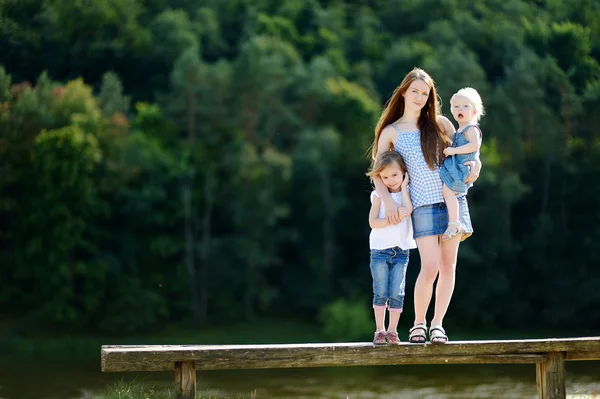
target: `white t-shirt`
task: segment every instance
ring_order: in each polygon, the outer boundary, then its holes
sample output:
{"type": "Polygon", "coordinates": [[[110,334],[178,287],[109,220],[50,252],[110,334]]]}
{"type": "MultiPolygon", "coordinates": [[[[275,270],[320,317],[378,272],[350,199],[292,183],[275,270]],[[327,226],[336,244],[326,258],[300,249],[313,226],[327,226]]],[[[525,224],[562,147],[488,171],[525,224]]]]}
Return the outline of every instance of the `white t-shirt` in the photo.
{"type": "MultiPolygon", "coordinates": [[[[404,250],[409,249],[413,249],[417,247],[416,242],[413,238],[413,234],[412,221],[410,216],[408,216],[403,218],[399,224],[389,226],[382,228],[372,228],[370,235],[370,249],[385,249],[392,248],[397,246],[404,250]]],[[[402,205],[402,192],[390,193],[392,197],[397,204],[402,205]]],[[[382,200],[379,212],[379,218],[385,218],[385,207],[382,200]]],[[[371,203],[373,201],[374,196],[380,197],[375,190],[371,194],[371,203]]]]}

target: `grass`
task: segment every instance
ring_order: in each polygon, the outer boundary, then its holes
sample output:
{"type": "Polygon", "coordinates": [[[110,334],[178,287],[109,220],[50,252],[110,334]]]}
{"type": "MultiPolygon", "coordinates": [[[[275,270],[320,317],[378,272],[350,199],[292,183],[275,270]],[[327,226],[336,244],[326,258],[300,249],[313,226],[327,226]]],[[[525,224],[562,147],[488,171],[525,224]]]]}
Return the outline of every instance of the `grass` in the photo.
{"type": "MultiPolygon", "coordinates": [[[[107,387],[104,392],[98,393],[89,393],[84,396],[85,399],[176,399],[177,397],[173,390],[166,388],[161,388],[151,384],[136,382],[128,382],[120,381],[107,387]]],[[[206,390],[201,392],[197,392],[196,399],[256,399],[256,393],[252,392],[247,395],[239,396],[229,396],[216,391],[210,391],[206,390]]]]}
{"type": "MultiPolygon", "coordinates": [[[[89,393],[85,395],[83,399],[177,399],[176,393],[169,389],[156,387],[155,385],[137,382],[128,382],[121,381],[109,386],[102,393],[89,393]]],[[[217,391],[203,390],[205,391],[197,392],[196,399],[257,399],[256,392],[251,392],[247,395],[237,396],[230,396],[217,391]]],[[[596,391],[589,393],[584,393],[576,392],[566,396],[570,399],[595,399],[599,398],[598,393],[596,391]]]]}
{"type": "Polygon", "coordinates": [[[582,393],[576,392],[571,395],[567,395],[567,399],[596,399],[600,398],[599,394],[595,391],[591,393],[582,393]]]}

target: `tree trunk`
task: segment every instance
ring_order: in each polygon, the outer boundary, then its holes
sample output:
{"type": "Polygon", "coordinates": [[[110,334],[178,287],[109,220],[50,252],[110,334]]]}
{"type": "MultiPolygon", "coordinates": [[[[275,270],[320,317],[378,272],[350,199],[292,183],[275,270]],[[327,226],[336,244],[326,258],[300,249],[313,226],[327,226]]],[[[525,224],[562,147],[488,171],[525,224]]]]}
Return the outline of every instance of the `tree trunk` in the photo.
{"type": "Polygon", "coordinates": [[[199,294],[199,317],[202,322],[206,321],[208,312],[209,271],[209,266],[208,264],[210,255],[211,235],[211,230],[212,212],[214,204],[215,168],[212,164],[207,171],[204,184],[204,205],[202,221],[202,235],[200,249],[199,294]]]}
{"type": "Polygon", "coordinates": [[[559,90],[562,102],[562,112],[564,127],[564,137],[567,141],[571,136],[571,108],[568,102],[569,100],[567,97],[566,92],[564,87],[560,87],[559,90]]]}
{"type": "Polygon", "coordinates": [[[253,304],[255,293],[254,274],[256,269],[252,260],[248,260],[246,267],[246,275],[245,277],[246,287],[244,287],[245,292],[244,299],[244,312],[246,321],[250,321],[254,319],[254,313],[253,304]]]}
{"type": "MultiPolygon", "coordinates": [[[[187,125],[188,139],[190,143],[194,143],[196,136],[196,97],[194,92],[190,90],[186,94],[187,118],[187,125]]],[[[196,87],[194,84],[192,87],[196,87]]]]}
{"type": "Polygon", "coordinates": [[[549,199],[551,184],[551,169],[552,155],[548,154],[544,164],[543,189],[542,195],[541,210],[541,216],[545,215],[548,209],[549,199]]]}
{"type": "MultiPolygon", "coordinates": [[[[193,318],[197,320],[200,319],[200,311],[198,302],[197,283],[197,278],[195,262],[195,241],[194,228],[195,224],[192,212],[192,200],[194,173],[193,167],[191,167],[188,172],[187,180],[184,184],[184,207],[185,229],[185,241],[186,267],[188,272],[190,295],[193,318]]],[[[195,92],[190,89],[186,92],[187,122],[188,143],[193,146],[196,136],[196,99],[195,92]]],[[[196,87],[193,76],[189,76],[188,80],[191,88],[196,87]]]]}
{"type": "Polygon", "coordinates": [[[197,281],[195,265],[194,248],[194,234],[191,206],[192,174],[190,171],[189,179],[184,183],[183,188],[184,223],[185,235],[185,260],[188,277],[190,296],[192,312],[194,319],[198,319],[200,315],[198,303],[198,299],[196,285],[197,281]]]}
{"type": "Polygon", "coordinates": [[[325,162],[319,168],[321,176],[321,189],[324,208],[324,214],[322,227],[323,237],[323,260],[326,283],[329,287],[333,266],[333,253],[334,249],[333,226],[333,202],[331,192],[331,186],[329,169],[329,165],[325,162]]]}

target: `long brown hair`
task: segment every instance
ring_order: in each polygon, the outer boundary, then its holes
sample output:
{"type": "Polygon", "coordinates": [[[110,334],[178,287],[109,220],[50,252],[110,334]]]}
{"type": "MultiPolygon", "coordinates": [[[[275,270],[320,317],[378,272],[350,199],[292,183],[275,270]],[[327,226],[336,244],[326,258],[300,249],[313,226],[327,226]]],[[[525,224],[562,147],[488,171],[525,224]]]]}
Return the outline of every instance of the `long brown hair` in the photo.
{"type": "Polygon", "coordinates": [[[390,98],[387,102],[376,126],[375,131],[375,137],[372,146],[372,159],[376,159],[379,138],[383,129],[403,116],[405,108],[404,95],[414,80],[420,80],[426,83],[430,89],[428,98],[426,104],[421,110],[417,125],[420,132],[420,139],[422,151],[427,164],[431,169],[442,164],[443,158],[443,151],[450,141],[440,127],[437,121],[440,108],[440,104],[433,79],[423,70],[419,68],[414,68],[405,77],[399,86],[395,89],[390,98]]]}

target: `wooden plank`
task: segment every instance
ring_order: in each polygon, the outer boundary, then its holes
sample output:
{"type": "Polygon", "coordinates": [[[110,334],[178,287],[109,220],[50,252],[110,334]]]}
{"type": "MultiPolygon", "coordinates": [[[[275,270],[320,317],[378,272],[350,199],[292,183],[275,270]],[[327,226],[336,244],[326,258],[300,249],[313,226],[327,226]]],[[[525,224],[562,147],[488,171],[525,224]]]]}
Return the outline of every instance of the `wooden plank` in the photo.
{"type": "Polygon", "coordinates": [[[209,362],[201,361],[196,361],[196,370],[214,370],[284,368],[311,367],[368,366],[391,365],[420,365],[443,364],[535,364],[545,361],[546,355],[466,355],[464,356],[404,356],[390,357],[383,361],[378,358],[368,358],[340,359],[339,365],[328,359],[314,359],[309,362],[295,362],[283,363],[279,360],[265,360],[258,362],[253,359],[239,362],[239,359],[234,363],[227,359],[213,359],[209,362]]]}
{"type": "MultiPolygon", "coordinates": [[[[241,363],[224,359],[217,363],[207,363],[203,361],[195,361],[196,370],[222,370],[245,369],[290,368],[328,367],[359,366],[397,365],[458,364],[535,364],[545,360],[545,355],[525,355],[500,355],[496,356],[492,355],[464,356],[432,356],[404,357],[391,360],[387,362],[379,361],[374,361],[371,359],[358,359],[340,364],[332,362],[315,362],[307,363],[297,362],[293,364],[283,364],[277,361],[262,362],[260,363],[253,361],[241,363]]],[[[169,371],[172,367],[172,362],[153,363],[151,364],[145,364],[133,363],[114,365],[102,371],[106,372],[149,371],[169,371]]]]}
{"type": "Polygon", "coordinates": [[[565,360],[572,361],[587,361],[600,360],[600,352],[592,352],[572,351],[568,351],[565,360]]]}
{"type": "MultiPolygon", "coordinates": [[[[297,358],[258,358],[250,354],[246,357],[237,357],[233,359],[225,357],[218,358],[214,357],[206,358],[195,362],[195,369],[200,370],[256,369],[273,368],[321,367],[358,366],[424,364],[535,364],[545,361],[546,356],[542,354],[468,355],[439,355],[399,356],[392,351],[384,356],[379,356],[383,351],[375,356],[355,356],[351,354],[346,355],[338,353],[339,357],[317,356],[297,358]]],[[[137,357],[133,359],[123,359],[119,362],[110,362],[111,369],[105,367],[104,371],[167,371],[171,369],[174,361],[155,362],[150,358],[143,358],[137,357]]]]}
{"type": "MultiPolygon", "coordinates": [[[[508,353],[548,352],[557,349],[556,351],[598,351],[600,347],[600,337],[584,337],[580,338],[546,339],[481,341],[451,341],[445,345],[417,344],[403,343],[397,346],[385,346],[377,348],[403,348],[403,350],[424,351],[451,353],[458,350],[476,353],[484,353],[493,354],[494,351],[502,350],[508,353]]],[[[373,344],[369,342],[356,342],[352,343],[318,343],[296,344],[269,344],[247,345],[103,345],[102,350],[156,351],[156,352],[181,350],[186,352],[198,350],[204,351],[221,350],[259,350],[300,349],[329,349],[334,350],[338,348],[373,348],[373,344]]]]}
{"type": "MultiPolygon", "coordinates": [[[[208,363],[204,361],[194,361],[196,370],[228,370],[296,368],[307,367],[331,367],[354,366],[370,366],[418,364],[535,364],[545,361],[546,355],[468,355],[466,356],[406,356],[389,358],[389,361],[381,361],[376,358],[356,358],[337,363],[330,361],[313,361],[307,362],[301,360],[283,363],[278,360],[265,360],[258,362],[252,359],[245,361],[232,361],[228,359],[221,359],[208,363]]],[[[140,371],[168,371],[172,369],[173,362],[163,362],[159,363],[123,363],[117,364],[111,363],[110,368],[106,368],[102,371],[109,372],[140,371]]]]}
{"type": "Polygon", "coordinates": [[[355,365],[433,364],[442,362],[446,363],[495,363],[492,359],[502,355],[511,355],[503,359],[499,358],[497,362],[504,363],[511,359],[515,362],[526,362],[527,358],[509,357],[517,355],[536,355],[541,356],[549,352],[574,352],[581,356],[586,353],[600,353],[600,337],[581,338],[534,340],[480,341],[454,341],[445,345],[415,344],[405,343],[393,346],[374,347],[372,343],[303,344],[253,345],[167,345],[102,346],[102,371],[108,372],[119,371],[151,371],[170,370],[175,361],[195,361],[197,369],[208,370],[242,368],[333,367],[355,365]]]}
{"type": "Polygon", "coordinates": [[[566,399],[565,374],[565,355],[561,352],[548,353],[548,359],[544,362],[538,363],[536,367],[536,379],[539,399],[566,399]]]}
{"type": "Polygon", "coordinates": [[[194,362],[175,362],[174,366],[175,382],[175,387],[176,397],[179,399],[196,399],[196,372],[194,362]]]}

